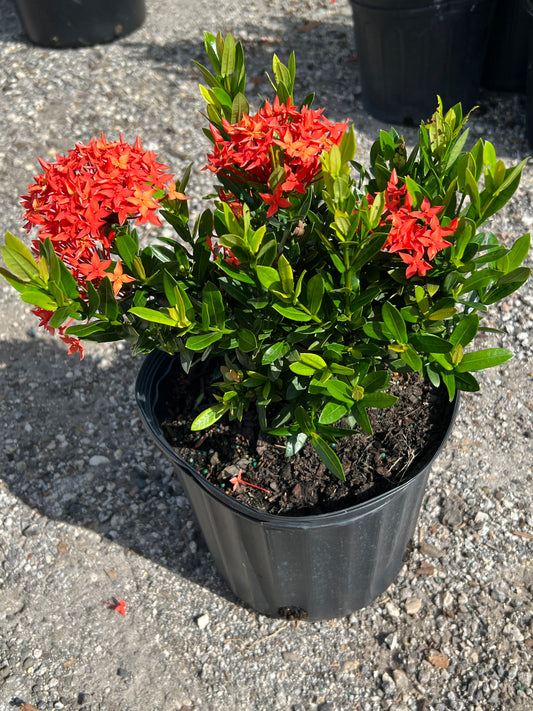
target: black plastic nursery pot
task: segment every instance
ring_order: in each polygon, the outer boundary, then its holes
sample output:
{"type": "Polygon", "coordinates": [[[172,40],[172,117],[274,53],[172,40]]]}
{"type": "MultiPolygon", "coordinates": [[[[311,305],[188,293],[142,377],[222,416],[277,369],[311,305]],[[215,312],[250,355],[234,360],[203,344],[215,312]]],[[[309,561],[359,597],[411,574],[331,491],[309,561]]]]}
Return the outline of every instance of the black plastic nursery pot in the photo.
{"type": "Polygon", "coordinates": [[[486,53],[482,78],[482,86],[489,90],[525,93],[526,89],[529,38],[533,28],[533,24],[526,10],[525,0],[497,0],[494,16],[486,53]]]}
{"type": "Polygon", "coordinates": [[[139,28],[145,20],[145,0],[15,0],[15,5],[25,31],[31,42],[40,45],[59,48],[84,46],[110,42],[139,28]]]}
{"type": "Polygon", "coordinates": [[[367,111],[378,119],[389,122],[416,125],[433,113],[437,104],[437,95],[441,96],[444,105],[448,107],[460,101],[465,109],[470,109],[477,101],[486,48],[496,0],[350,0],[352,4],[356,45],[359,62],[363,102],[367,111]]]}
{"type": "Polygon", "coordinates": [[[399,573],[407,545],[414,532],[431,465],[445,443],[454,422],[458,405],[458,397],[442,413],[448,427],[441,443],[425,453],[415,474],[398,487],[369,501],[333,513],[303,516],[281,516],[263,513],[242,504],[213,485],[181,458],[164,438],[160,423],[164,414],[164,380],[172,367],[172,357],[156,350],[146,358],[140,370],[136,385],[137,402],[144,425],[162,451],[174,464],[219,572],[226,579],[235,595],[255,610],[269,616],[316,620],[345,616],[369,604],[393,582],[399,573]]]}

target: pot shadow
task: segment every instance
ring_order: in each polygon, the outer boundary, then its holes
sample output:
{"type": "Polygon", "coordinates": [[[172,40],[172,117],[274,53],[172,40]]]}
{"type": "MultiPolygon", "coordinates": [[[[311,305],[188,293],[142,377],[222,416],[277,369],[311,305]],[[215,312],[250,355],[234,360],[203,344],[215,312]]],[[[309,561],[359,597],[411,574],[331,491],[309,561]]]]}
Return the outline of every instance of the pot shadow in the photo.
{"type": "Polygon", "coordinates": [[[0,426],[5,434],[1,477],[15,496],[42,516],[89,529],[234,603],[242,605],[217,572],[176,474],[144,430],[137,413],[133,387],[142,358],[119,346],[90,347],[81,363],[76,356],[67,356],[65,349],[46,335],[39,335],[30,339],[0,342],[0,426]]]}

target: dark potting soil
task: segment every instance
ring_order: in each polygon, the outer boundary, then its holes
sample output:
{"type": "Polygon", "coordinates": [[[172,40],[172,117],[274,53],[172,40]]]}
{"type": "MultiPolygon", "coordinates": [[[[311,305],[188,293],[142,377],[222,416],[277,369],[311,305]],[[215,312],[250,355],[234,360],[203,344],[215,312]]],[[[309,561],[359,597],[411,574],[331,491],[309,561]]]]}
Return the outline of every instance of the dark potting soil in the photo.
{"type": "Polygon", "coordinates": [[[260,431],[254,412],[250,411],[241,422],[221,420],[208,430],[192,433],[190,426],[193,420],[209,403],[209,377],[202,363],[193,367],[199,371],[185,376],[177,359],[160,390],[163,395],[161,424],[165,437],[180,456],[216,486],[244,504],[261,511],[281,515],[308,515],[336,511],[370,499],[397,486],[411,477],[430,460],[441,442],[449,420],[448,414],[452,406],[444,389],[436,389],[413,373],[393,375],[389,391],[400,398],[392,408],[368,410],[374,434],[369,435],[361,431],[337,441],[335,450],[343,465],[347,480],[343,483],[324,466],[311,444],[307,443],[298,455],[286,459],[284,438],[269,435],[260,431]],[[244,483],[236,483],[235,478],[242,479],[244,483]]]}

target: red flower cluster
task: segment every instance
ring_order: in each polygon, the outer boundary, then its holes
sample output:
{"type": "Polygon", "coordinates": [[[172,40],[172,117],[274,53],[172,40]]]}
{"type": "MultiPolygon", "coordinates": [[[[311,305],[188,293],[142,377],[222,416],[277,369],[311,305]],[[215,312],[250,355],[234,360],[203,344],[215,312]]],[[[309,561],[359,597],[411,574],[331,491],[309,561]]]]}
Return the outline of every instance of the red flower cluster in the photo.
{"type": "MultiPolygon", "coordinates": [[[[209,155],[207,168],[216,173],[224,173],[234,180],[264,190],[258,194],[268,205],[267,217],[275,214],[279,208],[289,207],[291,203],[286,196],[292,192],[302,193],[320,177],[320,154],[339,144],[349,123],[332,123],[322,115],[322,110],[315,111],[304,105],[300,110],[289,101],[283,105],[277,96],[272,105],[268,102],[253,116],[244,115],[239,123],[233,124],[222,118],[225,139],[217,128],[211,125],[211,131],[215,141],[213,153],[209,155]],[[281,176],[274,187],[268,182],[275,168],[283,168],[281,176]]],[[[221,199],[229,200],[225,194],[221,199]]]]}
{"type": "Polygon", "coordinates": [[[416,274],[423,277],[429,269],[433,268],[425,258],[432,260],[437,252],[453,244],[443,238],[455,233],[458,223],[458,218],[453,219],[447,228],[441,225],[438,216],[445,206],[437,206],[431,207],[429,200],[424,196],[419,210],[412,210],[413,203],[405,182],[401,187],[397,187],[398,177],[395,170],[393,170],[385,192],[385,211],[383,224],[390,223],[392,227],[382,251],[396,253],[407,264],[406,277],[408,278],[416,274]]]}
{"type": "MultiPolygon", "coordinates": [[[[155,211],[161,206],[155,191],[164,190],[169,199],[187,199],[177,192],[171,174],[166,173],[167,166],[158,163],[152,151],[143,151],[139,136],[132,146],[121,137],[119,141],[108,142],[103,134],[100,139],[93,138],[87,145],[79,144],[65,156],[58,156],[53,164],[39,159],[44,172],[35,177],[35,183],[28,186],[28,194],[22,197],[26,231],[36,226],[38,230],[38,239],[33,241],[34,252],[39,253],[39,242],[51,238],[55,251],[77,280],[82,298],[86,296],[86,282],[91,281],[96,287],[104,277],[112,282],[115,297],[125,284],[135,279],[124,273],[120,259],[113,264],[110,248],[115,235],[113,224],[123,225],[127,219],[135,219],[137,224],[149,223],[162,225],[155,211]]],[[[59,336],[70,345],[70,350],[81,350],[77,340],[64,335],[65,326],[59,329],[59,336]]],[[[42,325],[53,331],[48,325],[52,313],[36,308],[34,312],[40,317],[42,325]]]]}

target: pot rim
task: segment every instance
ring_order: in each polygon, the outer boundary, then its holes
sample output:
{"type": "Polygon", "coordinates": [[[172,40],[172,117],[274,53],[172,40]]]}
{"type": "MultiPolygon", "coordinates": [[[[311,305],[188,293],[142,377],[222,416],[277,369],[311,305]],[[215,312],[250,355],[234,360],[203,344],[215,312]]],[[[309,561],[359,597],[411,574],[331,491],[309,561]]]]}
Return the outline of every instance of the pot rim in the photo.
{"type": "Polygon", "coordinates": [[[450,435],[459,407],[460,395],[458,390],[448,410],[449,423],[440,443],[433,453],[421,464],[418,472],[399,485],[368,500],[335,511],[319,514],[282,515],[262,512],[236,500],[211,483],[179,455],[164,437],[162,429],[155,415],[155,410],[159,396],[160,383],[171,369],[174,356],[162,351],[152,351],[145,359],[138,374],[135,386],[135,394],[138,409],[145,428],[150,432],[160,450],[169,457],[184,474],[190,476],[210,495],[244,517],[267,523],[276,523],[280,528],[314,526],[322,524],[327,525],[355,515],[362,517],[387,505],[390,499],[395,497],[409,487],[424,475],[444,448],[450,435]]]}

